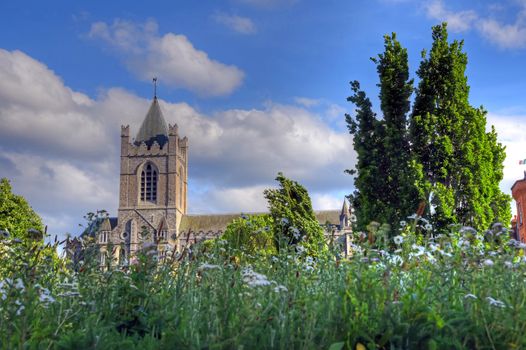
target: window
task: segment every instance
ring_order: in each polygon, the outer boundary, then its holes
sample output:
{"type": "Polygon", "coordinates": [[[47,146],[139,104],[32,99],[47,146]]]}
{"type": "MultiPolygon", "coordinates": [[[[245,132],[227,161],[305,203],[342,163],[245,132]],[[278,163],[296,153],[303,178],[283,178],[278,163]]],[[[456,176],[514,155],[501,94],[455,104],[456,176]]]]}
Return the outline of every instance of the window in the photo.
{"type": "Polygon", "coordinates": [[[103,267],[106,263],[106,254],[105,252],[101,252],[100,259],[100,263],[103,267]]]}
{"type": "Polygon", "coordinates": [[[99,235],[99,243],[107,243],[109,233],[107,232],[109,231],[101,231],[99,235]]]}
{"type": "Polygon", "coordinates": [[[168,234],[167,230],[163,229],[164,230],[161,230],[158,237],[159,241],[166,241],[168,236],[168,234]]]}
{"type": "Polygon", "coordinates": [[[157,198],[157,172],[151,164],[147,164],[146,168],[142,170],[141,177],[141,201],[148,201],[155,202],[157,198]]]}

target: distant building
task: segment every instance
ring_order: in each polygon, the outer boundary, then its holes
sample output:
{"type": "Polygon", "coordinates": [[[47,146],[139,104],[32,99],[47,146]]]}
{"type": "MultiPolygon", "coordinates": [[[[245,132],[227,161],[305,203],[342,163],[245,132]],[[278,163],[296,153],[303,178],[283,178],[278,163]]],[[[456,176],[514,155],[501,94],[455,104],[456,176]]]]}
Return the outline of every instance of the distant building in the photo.
{"type": "MultiPolygon", "coordinates": [[[[188,138],[180,138],[177,125],[167,125],[155,96],[135,139],[130,139],[130,129],[128,125],[121,128],[120,184],[118,216],[104,219],[99,224],[95,237],[100,249],[100,262],[103,266],[109,256],[115,262],[125,264],[147,243],[156,250],[159,258],[174,250],[180,251],[186,247],[201,241],[221,236],[228,225],[242,214],[198,215],[187,215],[188,156],[188,138]],[[112,252],[108,251],[108,247],[112,247],[112,252]]],[[[342,210],[315,211],[317,219],[326,228],[326,237],[341,242],[343,250],[348,250],[351,227],[351,213],[345,201],[342,210]]]]}
{"type": "Polygon", "coordinates": [[[526,171],[524,174],[524,178],[516,181],[513,185],[511,189],[513,198],[516,203],[516,209],[517,213],[516,218],[513,219],[512,224],[512,228],[516,236],[516,239],[526,243],[526,225],[524,221],[526,218],[526,171]]]}

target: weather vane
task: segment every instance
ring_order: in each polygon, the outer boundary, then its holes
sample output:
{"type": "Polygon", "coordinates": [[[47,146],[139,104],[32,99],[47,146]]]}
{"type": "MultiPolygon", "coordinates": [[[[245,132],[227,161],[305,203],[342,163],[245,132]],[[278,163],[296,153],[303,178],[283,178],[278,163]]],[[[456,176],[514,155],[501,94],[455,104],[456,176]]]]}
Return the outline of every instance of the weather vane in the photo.
{"type": "Polygon", "coordinates": [[[157,96],[156,94],[157,84],[157,77],[155,77],[153,78],[154,90],[154,98],[158,97],[157,96]]]}

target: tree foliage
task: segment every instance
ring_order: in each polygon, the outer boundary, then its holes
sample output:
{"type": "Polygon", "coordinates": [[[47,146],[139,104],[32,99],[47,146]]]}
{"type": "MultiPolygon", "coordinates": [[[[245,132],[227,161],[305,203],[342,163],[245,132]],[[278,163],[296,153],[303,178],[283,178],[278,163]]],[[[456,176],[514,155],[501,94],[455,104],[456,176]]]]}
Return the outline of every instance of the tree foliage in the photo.
{"type": "Polygon", "coordinates": [[[308,253],[314,255],[324,249],[325,244],[323,230],[316,218],[313,210],[310,198],[306,189],[297,182],[287,178],[280,172],[276,179],[279,183],[279,188],[275,189],[268,189],[264,191],[264,195],[267,200],[271,217],[274,223],[273,231],[278,250],[285,244],[291,246],[301,245],[306,249],[308,253]]]}
{"type": "Polygon", "coordinates": [[[463,43],[458,41],[448,42],[446,23],[433,27],[433,44],[428,56],[424,50],[418,72],[419,82],[412,110],[409,117],[413,81],[409,79],[407,52],[396,39],[396,34],[385,37],[385,52],[372,59],[376,65],[379,78],[380,100],[383,119],[378,119],[374,113],[371,103],[356,81],[350,83],[353,94],[347,99],[357,106],[355,118],[345,115],[349,130],[353,137],[354,147],[358,157],[355,173],[355,193],[351,196],[358,218],[358,227],[362,229],[373,220],[395,224],[406,216],[415,212],[420,202],[427,199],[426,214],[439,229],[445,229],[449,224],[458,223],[485,230],[494,221],[508,222],[510,218],[509,197],[501,192],[498,186],[503,177],[504,148],[498,141],[494,128],[486,132],[486,112],[482,107],[476,108],[469,104],[469,88],[465,74],[467,55],[462,51],[463,43]]]}
{"type": "Polygon", "coordinates": [[[243,215],[229,224],[221,238],[227,241],[229,246],[250,255],[259,254],[267,255],[276,253],[276,247],[274,243],[273,230],[273,220],[268,214],[261,214],[259,215],[243,215]]]}
{"type": "Polygon", "coordinates": [[[44,244],[44,228],[41,219],[22,196],[14,194],[8,178],[1,178],[0,183],[0,262],[0,279],[16,276],[24,276],[23,280],[35,280],[42,276],[48,279],[54,276],[49,271],[59,271],[62,267],[62,263],[58,257],[56,250],[58,243],[50,244],[44,244]]]}
{"type": "Polygon", "coordinates": [[[421,171],[410,151],[410,142],[408,130],[407,113],[409,112],[413,81],[409,79],[407,51],[399,44],[394,33],[390,36],[385,36],[385,52],[372,60],[376,65],[380,80],[380,97],[383,119],[377,119],[371,103],[357,81],[351,82],[352,95],[347,99],[356,105],[356,116],[345,115],[350,133],[354,136],[354,146],[358,159],[356,167],[358,171],[355,180],[356,190],[351,199],[358,216],[358,227],[363,229],[372,221],[395,223],[415,211],[423,195],[418,185],[422,178],[421,171]]]}
{"type": "Polygon", "coordinates": [[[44,228],[41,219],[22,196],[13,194],[11,185],[8,179],[2,178],[0,181],[0,230],[4,230],[8,232],[11,237],[21,239],[35,238],[31,232],[38,231],[43,232],[44,228]]]}
{"type": "Polygon", "coordinates": [[[494,221],[508,222],[511,216],[509,205],[510,198],[502,193],[498,186],[503,177],[503,163],[505,156],[505,147],[497,142],[497,136],[493,126],[490,132],[486,132],[486,111],[481,107],[475,108],[469,104],[469,88],[465,72],[467,64],[467,55],[463,50],[463,41],[448,42],[447,24],[433,27],[433,44],[428,56],[424,51],[417,74],[420,79],[411,118],[411,136],[413,143],[413,151],[423,168],[431,199],[430,214],[433,221],[439,228],[445,228],[448,224],[455,223],[472,226],[478,229],[485,229],[494,221]]]}

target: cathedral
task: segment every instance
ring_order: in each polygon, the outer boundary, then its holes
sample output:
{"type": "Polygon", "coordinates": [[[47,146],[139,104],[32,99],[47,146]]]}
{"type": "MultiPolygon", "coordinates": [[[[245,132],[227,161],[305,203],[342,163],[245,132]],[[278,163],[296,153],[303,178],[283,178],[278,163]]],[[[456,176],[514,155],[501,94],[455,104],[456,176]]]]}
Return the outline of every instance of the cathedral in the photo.
{"type": "MultiPolygon", "coordinates": [[[[242,214],[198,215],[187,215],[188,159],[189,138],[180,136],[177,124],[171,125],[166,123],[158,100],[155,95],[135,138],[131,139],[129,125],[121,126],[120,183],[118,216],[105,218],[99,226],[95,237],[100,249],[100,262],[102,266],[110,256],[114,263],[126,264],[144,245],[153,246],[160,260],[174,250],[179,251],[200,241],[217,237],[223,233],[229,223],[242,214]],[[108,247],[113,247],[112,252],[108,251],[108,247]]],[[[347,249],[351,227],[350,221],[351,213],[345,201],[341,210],[328,210],[314,212],[320,224],[330,228],[326,234],[331,237],[340,239],[347,249]]]]}

